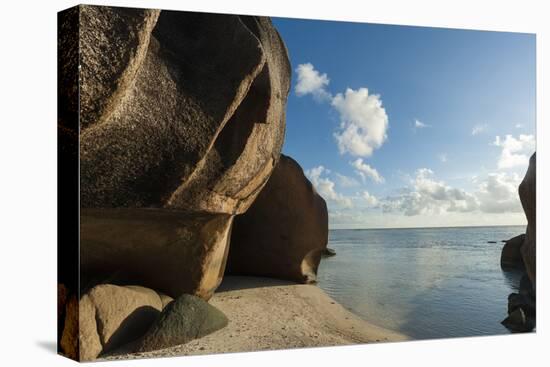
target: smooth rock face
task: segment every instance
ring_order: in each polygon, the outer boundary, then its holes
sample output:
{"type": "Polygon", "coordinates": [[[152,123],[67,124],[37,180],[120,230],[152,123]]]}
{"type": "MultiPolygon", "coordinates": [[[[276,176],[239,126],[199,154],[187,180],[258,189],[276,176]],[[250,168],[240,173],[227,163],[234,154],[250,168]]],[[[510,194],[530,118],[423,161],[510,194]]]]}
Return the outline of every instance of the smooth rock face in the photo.
{"type": "Polygon", "coordinates": [[[229,215],[215,215],[179,212],[159,209],[86,209],[81,211],[81,285],[83,291],[101,281],[115,281],[119,284],[138,284],[155,289],[172,297],[185,293],[193,294],[208,299],[220,283],[224,272],[233,217],[229,215]]]}
{"type": "Polygon", "coordinates": [[[501,267],[505,268],[507,267],[520,268],[524,268],[523,260],[521,253],[521,248],[524,242],[525,238],[525,234],[521,234],[507,241],[503,247],[501,254],[501,267]]]}
{"type": "Polygon", "coordinates": [[[317,268],[328,241],[328,216],[326,202],[315,190],[296,161],[281,154],[281,158],[267,184],[251,207],[245,214],[236,217],[232,234],[227,267],[227,272],[233,274],[263,276],[290,280],[302,283],[315,282],[317,268]]]}
{"type": "Polygon", "coordinates": [[[137,344],[135,348],[135,352],[145,352],[169,347],[186,343],[192,340],[205,336],[226,326],[228,321],[225,315],[220,311],[200,298],[191,295],[183,294],[165,308],[158,319],[151,327],[144,336],[137,344]]]}
{"type": "Polygon", "coordinates": [[[228,239],[234,215],[246,211],[267,181],[279,158],[285,132],[285,107],[290,85],[290,65],[284,44],[268,18],[183,12],[83,6],[79,8],[81,18],[80,85],[81,90],[80,131],[81,270],[84,290],[112,279],[152,287],[172,296],[189,293],[208,299],[221,280],[225,266],[228,239]]]}
{"type": "Polygon", "coordinates": [[[165,297],[150,289],[138,286],[122,286],[103,284],[95,287],[81,297],[78,305],[79,313],[79,344],[80,348],[79,355],[81,361],[93,360],[101,354],[106,353],[138,338],[143,335],[158,317],[163,308],[163,302],[161,297],[165,297]]]}
{"type": "Polygon", "coordinates": [[[528,275],[535,289],[536,285],[536,152],[530,158],[529,166],[525,176],[519,187],[519,195],[528,223],[527,230],[524,243],[521,249],[523,260],[528,275]]]}

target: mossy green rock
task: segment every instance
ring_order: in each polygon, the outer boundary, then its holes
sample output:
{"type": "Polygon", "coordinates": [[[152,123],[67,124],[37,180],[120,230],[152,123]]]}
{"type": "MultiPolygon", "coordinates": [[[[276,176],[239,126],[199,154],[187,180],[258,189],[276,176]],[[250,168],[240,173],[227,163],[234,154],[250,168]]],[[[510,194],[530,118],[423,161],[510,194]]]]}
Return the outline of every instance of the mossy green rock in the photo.
{"type": "Polygon", "coordinates": [[[219,310],[202,299],[192,295],[184,294],[166,306],[158,319],[137,344],[135,352],[146,352],[166,348],[177,345],[186,343],[192,340],[205,336],[226,326],[228,322],[227,317],[219,310]]]}

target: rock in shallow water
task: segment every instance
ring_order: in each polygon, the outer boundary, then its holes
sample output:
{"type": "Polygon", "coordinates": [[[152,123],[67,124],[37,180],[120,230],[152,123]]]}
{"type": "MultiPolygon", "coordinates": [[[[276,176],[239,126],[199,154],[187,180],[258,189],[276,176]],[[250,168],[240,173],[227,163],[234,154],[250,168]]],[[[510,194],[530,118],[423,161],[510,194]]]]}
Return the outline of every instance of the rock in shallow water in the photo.
{"type": "Polygon", "coordinates": [[[514,332],[529,332],[533,330],[535,326],[534,321],[532,318],[526,316],[525,311],[520,307],[514,310],[506,319],[501,322],[505,327],[514,332]]]}
{"type": "Polygon", "coordinates": [[[328,216],[326,202],[315,190],[311,183],[305,176],[302,169],[296,161],[282,154],[279,162],[267,184],[249,210],[243,215],[236,217],[232,235],[226,272],[234,274],[273,277],[303,283],[316,282],[317,268],[328,241],[328,216]]]}
{"type": "Polygon", "coordinates": [[[510,267],[513,268],[519,268],[523,269],[524,267],[523,261],[521,253],[521,246],[523,245],[525,238],[525,234],[521,234],[506,241],[502,249],[501,256],[501,267],[506,268],[510,267]]]}
{"type": "Polygon", "coordinates": [[[336,255],[336,253],[334,249],[330,248],[327,247],[322,253],[322,256],[325,257],[331,257],[336,255]]]}
{"type": "Polygon", "coordinates": [[[226,326],[228,322],[227,317],[219,310],[198,297],[184,294],[179,297],[174,301],[168,304],[158,319],[138,342],[135,348],[134,352],[146,352],[166,348],[177,345],[186,343],[192,340],[205,336],[226,326]]]}

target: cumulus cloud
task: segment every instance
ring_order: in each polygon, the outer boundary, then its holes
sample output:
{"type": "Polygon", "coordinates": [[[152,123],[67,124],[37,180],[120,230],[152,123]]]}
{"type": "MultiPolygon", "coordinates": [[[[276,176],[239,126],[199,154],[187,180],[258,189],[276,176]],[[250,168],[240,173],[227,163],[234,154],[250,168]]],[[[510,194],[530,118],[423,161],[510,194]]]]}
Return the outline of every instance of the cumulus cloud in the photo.
{"type": "Polygon", "coordinates": [[[502,149],[497,165],[499,169],[507,169],[522,166],[527,166],[529,160],[529,156],[534,152],[536,145],[535,139],[533,135],[524,135],[522,134],[517,138],[511,135],[506,135],[503,140],[497,135],[493,144],[494,145],[502,149]]]}
{"type": "Polygon", "coordinates": [[[363,191],[362,196],[362,197],[369,208],[370,207],[374,207],[378,204],[378,200],[375,196],[371,195],[368,191],[363,191]]]}
{"type": "Polygon", "coordinates": [[[438,155],[439,160],[443,163],[446,163],[448,159],[447,155],[446,153],[442,153],[438,155]]]}
{"type": "Polygon", "coordinates": [[[488,125],[486,124],[478,124],[480,125],[475,125],[472,129],[471,135],[472,134],[473,136],[486,132],[488,129],[488,125]]]}
{"type": "Polygon", "coordinates": [[[387,137],[388,118],[379,95],[369,94],[368,88],[362,88],[355,90],[348,88],[344,94],[338,93],[332,100],[332,105],[339,113],[341,122],[339,130],[334,135],[336,140],[341,154],[348,153],[354,156],[365,157],[371,156],[374,150],[382,146],[387,137]]]}
{"type": "Polygon", "coordinates": [[[301,96],[309,94],[313,95],[318,100],[330,99],[333,97],[324,89],[328,85],[330,81],[326,73],[320,74],[311,63],[304,63],[306,64],[301,64],[295,69],[298,79],[295,89],[296,95],[301,96]]]}
{"type": "Polygon", "coordinates": [[[516,125],[515,123],[515,128],[517,128],[518,129],[523,127],[523,124],[519,123],[517,123],[516,125]]]}
{"type": "Polygon", "coordinates": [[[415,119],[414,127],[417,129],[429,127],[431,126],[424,123],[417,119],[415,119]]]}
{"type": "Polygon", "coordinates": [[[338,184],[342,187],[348,188],[352,187],[356,187],[360,185],[360,184],[355,178],[336,173],[336,176],[338,180],[338,184]]]}
{"type": "Polygon", "coordinates": [[[347,197],[335,191],[335,183],[326,176],[330,171],[323,166],[319,166],[305,171],[306,176],[309,178],[319,194],[326,200],[335,204],[340,207],[347,208],[353,207],[352,200],[348,197],[347,197]]]}
{"type": "Polygon", "coordinates": [[[502,172],[489,174],[483,179],[476,177],[477,189],[472,192],[467,192],[461,189],[451,187],[443,181],[435,179],[435,175],[433,171],[425,167],[416,171],[415,177],[411,181],[411,185],[401,189],[400,193],[380,200],[380,205],[385,212],[400,212],[407,216],[412,216],[424,214],[437,214],[457,212],[500,213],[518,213],[522,211],[518,193],[518,187],[521,180],[517,174],[509,174],[502,172]]]}
{"type": "Polygon", "coordinates": [[[433,171],[427,168],[423,168],[416,171],[415,177],[411,180],[411,186],[402,190],[401,194],[386,198],[382,206],[385,212],[398,211],[402,212],[408,216],[423,214],[437,214],[445,211],[452,212],[466,212],[475,210],[478,207],[476,198],[463,190],[451,187],[443,182],[435,179],[433,171]]]}
{"type": "Polygon", "coordinates": [[[349,163],[355,168],[356,175],[357,173],[365,182],[368,177],[372,180],[377,183],[381,183],[385,181],[383,177],[380,175],[376,169],[365,163],[364,163],[362,158],[359,158],[354,161],[349,163]]]}
{"type": "Polygon", "coordinates": [[[480,203],[480,208],[482,212],[489,213],[516,212],[522,212],[522,209],[518,193],[518,187],[521,181],[520,177],[516,174],[510,175],[501,172],[499,173],[493,173],[489,174],[486,180],[479,185],[479,189],[476,193],[480,203]]]}
{"type": "Polygon", "coordinates": [[[340,123],[339,127],[334,136],[341,154],[348,153],[353,156],[362,157],[372,156],[374,150],[380,147],[387,138],[388,118],[379,95],[369,93],[368,88],[360,88],[356,90],[349,88],[343,93],[339,93],[334,96],[326,90],[330,80],[325,73],[321,73],[310,63],[301,64],[296,68],[297,80],[295,91],[297,96],[311,95],[318,101],[326,101],[338,112],[340,123]]]}

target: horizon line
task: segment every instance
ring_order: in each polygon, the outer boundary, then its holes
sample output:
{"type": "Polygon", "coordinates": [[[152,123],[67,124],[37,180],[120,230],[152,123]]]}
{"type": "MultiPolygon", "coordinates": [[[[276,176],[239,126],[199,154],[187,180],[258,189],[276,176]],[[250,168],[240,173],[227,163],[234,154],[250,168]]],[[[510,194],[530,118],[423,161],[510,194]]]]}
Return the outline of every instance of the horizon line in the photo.
{"type": "Polygon", "coordinates": [[[457,228],[472,228],[495,227],[500,227],[523,226],[527,226],[527,224],[501,224],[497,225],[471,225],[449,226],[439,226],[417,227],[381,227],[359,228],[329,228],[329,231],[336,230],[373,230],[396,229],[434,229],[457,228]]]}

